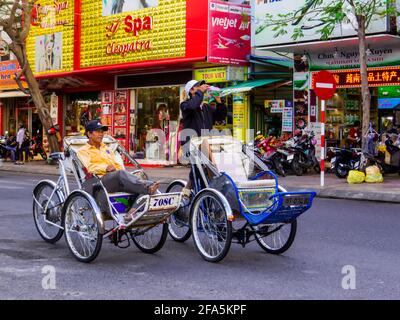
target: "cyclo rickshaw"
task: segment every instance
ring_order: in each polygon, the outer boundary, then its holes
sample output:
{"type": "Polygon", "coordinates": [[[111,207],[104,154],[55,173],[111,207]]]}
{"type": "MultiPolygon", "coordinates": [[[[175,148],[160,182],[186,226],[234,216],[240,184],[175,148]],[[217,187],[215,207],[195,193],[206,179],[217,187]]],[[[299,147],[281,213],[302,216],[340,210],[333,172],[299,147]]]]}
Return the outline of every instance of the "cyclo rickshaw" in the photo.
{"type": "MultiPolygon", "coordinates": [[[[201,256],[206,260],[212,262],[217,262],[223,259],[229,251],[232,241],[244,246],[254,240],[267,252],[273,254],[280,254],[289,249],[295,238],[297,227],[297,217],[309,209],[316,194],[312,191],[298,192],[288,192],[279,184],[276,175],[259,159],[253,153],[247,146],[230,136],[210,136],[191,139],[189,147],[186,151],[186,156],[192,169],[194,186],[190,200],[185,206],[181,206],[170,218],[169,225],[169,232],[172,238],[179,242],[184,242],[193,234],[194,244],[201,256]]],[[[167,192],[180,192],[187,182],[181,180],[177,180],[168,185],[167,192]]]]}
{"type": "MultiPolygon", "coordinates": [[[[39,233],[44,240],[50,243],[58,242],[65,231],[66,241],[71,252],[81,262],[91,262],[96,258],[101,248],[103,239],[108,237],[113,244],[121,248],[129,247],[131,239],[136,246],[145,253],[154,253],[162,248],[166,240],[168,233],[167,221],[170,215],[179,208],[181,201],[181,192],[174,192],[166,194],[159,191],[153,195],[142,195],[122,193],[108,193],[101,181],[98,177],[94,176],[90,179],[94,179],[93,194],[89,194],[83,188],[88,179],[89,175],[77,156],[77,150],[89,141],[85,136],[74,136],[64,138],[64,152],[51,154],[51,158],[59,163],[60,176],[56,183],[50,180],[40,181],[33,190],[33,212],[35,224],[39,233]],[[123,216],[134,204],[137,209],[136,213],[131,221],[126,222],[123,216]],[[75,186],[69,179],[71,173],[75,179],[75,186]]],[[[119,162],[124,166],[124,159],[134,166],[133,174],[142,179],[147,179],[147,175],[138,164],[115,139],[106,135],[103,140],[115,153],[119,162]]]]}

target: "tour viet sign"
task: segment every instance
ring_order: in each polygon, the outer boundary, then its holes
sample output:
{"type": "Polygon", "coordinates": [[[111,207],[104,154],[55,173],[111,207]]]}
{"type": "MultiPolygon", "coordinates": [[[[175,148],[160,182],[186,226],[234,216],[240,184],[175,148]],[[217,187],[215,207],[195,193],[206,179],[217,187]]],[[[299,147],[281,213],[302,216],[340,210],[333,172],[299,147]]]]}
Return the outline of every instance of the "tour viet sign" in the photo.
{"type": "Polygon", "coordinates": [[[186,44],[185,40],[186,28],[186,0],[148,0],[144,2],[140,1],[120,1],[117,6],[111,1],[94,0],[82,2],[82,13],[81,22],[82,26],[81,43],[81,68],[89,67],[153,60],[185,56],[186,44]]]}
{"type": "Polygon", "coordinates": [[[332,74],[330,72],[326,71],[320,71],[313,76],[313,86],[312,86],[317,96],[318,97],[323,100],[328,100],[333,97],[333,96],[336,91],[336,80],[332,74]]]}
{"type": "Polygon", "coordinates": [[[198,69],[194,71],[194,79],[199,81],[203,80],[210,83],[225,82],[227,81],[227,68],[225,67],[216,67],[214,68],[198,69]]]}
{"type": "Polygon", "coordinates": [[[233,65],[247,65],[247,56],[251,51],[251,27],[250,29],[251,11],[250,6],[210,0],[209,5],[209,20],[208,51],[208,62],[221,63],[233,65]]]}

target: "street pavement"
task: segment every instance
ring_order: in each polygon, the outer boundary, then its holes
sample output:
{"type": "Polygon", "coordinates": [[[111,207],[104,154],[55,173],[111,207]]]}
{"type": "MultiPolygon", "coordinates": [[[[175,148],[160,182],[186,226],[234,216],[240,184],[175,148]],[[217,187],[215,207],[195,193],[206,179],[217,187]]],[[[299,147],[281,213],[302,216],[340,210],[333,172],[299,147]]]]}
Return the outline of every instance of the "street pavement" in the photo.
{"type": "Polygon", "coordinates": [[[244,299],[248,300],[259,299],[271,300],[278,299],[400,299],[399,267],[400,261],[399,249],[400,237],[398,230],[400,223],[399,204],[317,198],[312,209],[299,218],[298,231],[295,241],[291,248],[280,256],[267,255],[254,243],[245,248],[233,244],[227,257],[218,264],[206,263],[196,252],[191,239],[183,244],[168,239],[164,248],[154,255],[145,254],[133,247],[124,250],[117,248],[105,241],[99,256],[92,264],[79,263],[69,251],[64,238],[54,245],[47,244],[40,237],[35,228],[32,216],[32,189],[36,182],[44,178],[53,179],[57,177],[0,171],[0,299],[174,299],[178,300],[195,299],[244,299]],[[55,289],[44,290],[41,283],[49,269],[48,265],[56,271],[55,289]]]}

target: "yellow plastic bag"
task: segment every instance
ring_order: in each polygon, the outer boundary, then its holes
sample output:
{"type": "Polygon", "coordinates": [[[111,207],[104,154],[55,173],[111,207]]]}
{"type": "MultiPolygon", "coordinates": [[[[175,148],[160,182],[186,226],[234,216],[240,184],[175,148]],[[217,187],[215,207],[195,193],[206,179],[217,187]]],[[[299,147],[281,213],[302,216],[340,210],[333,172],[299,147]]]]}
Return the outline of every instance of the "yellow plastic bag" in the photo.
{"type": "Polygon", "coordinates": [[[383,177],[380,171],[379,167],[375,166],[370,166],[366,168],[366,175],[365,182],[370,183],[382,183],[383,181],[383,177]]]}
{"type": "Polygon", "coordinates": [[[355,170],[351,170],[347,178],[347,182],[350,184],[354,184],[363,183],[365,180],[365,174],[362,172],[355,170]]]}

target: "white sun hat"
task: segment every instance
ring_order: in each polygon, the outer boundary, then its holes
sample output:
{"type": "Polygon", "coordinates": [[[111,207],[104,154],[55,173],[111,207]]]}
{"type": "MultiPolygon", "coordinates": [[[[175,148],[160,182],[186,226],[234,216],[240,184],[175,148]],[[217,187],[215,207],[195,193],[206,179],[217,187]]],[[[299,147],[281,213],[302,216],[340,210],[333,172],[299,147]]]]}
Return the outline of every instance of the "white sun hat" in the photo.
{"type": "Polygon", "coordinates": [[[194,87],[198,85],[206,84],[204,80],[200,81],[194,80],[190,80],[185,86],[185,92],[189,95],[190,90],[194,87]]]}

